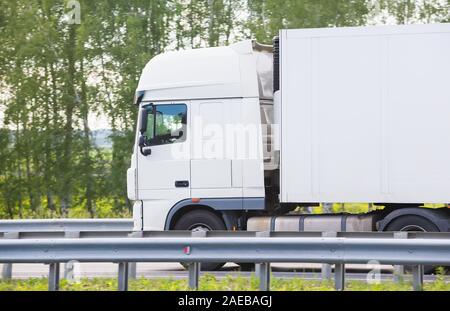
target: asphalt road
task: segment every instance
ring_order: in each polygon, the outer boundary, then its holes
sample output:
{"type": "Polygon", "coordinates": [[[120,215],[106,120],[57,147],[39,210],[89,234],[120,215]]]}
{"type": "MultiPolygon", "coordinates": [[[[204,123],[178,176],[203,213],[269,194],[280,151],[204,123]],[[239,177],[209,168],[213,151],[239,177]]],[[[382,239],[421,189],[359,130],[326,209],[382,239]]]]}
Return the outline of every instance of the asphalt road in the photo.
{"type": "MultiPolygon", "coordinates": [[[[154,278],[164,278],[183,279],[187,278],[187,273],[179,263],[137,263],[137,277],[154,278]]],[[[279,278],[290,278],[299,277],[305,279],[316,280],[321,278],[320,264],[297,264],[299,263],[287,264],[272,264],[272,268],[273,276],[279,278]]],[[[76,263],[74,270],[74,275],[81,278],[106,277],[117,277],[117,265],[112,263],[76,263]]],[[[48,273],[48,266],[43,264],[13,264],[13,279],[22,279],[47,277],[48,273]]],[[[347,265],[346,279],[366,281],[368,273],[372,268],[365,265],[347,265]]],[[[220,278],[230,275],[235,276],[239,275],[244,276],[248,276],[254,272],[240,271],[238,265],[229,263],[220,270],[212,273],[217,277],[220,278]]],[[[385,265],[380,267],[382,272],[381,276],[381,280],[392,280],[392,266],[385,265]]],[[[435,275],[425,275],[425,281],[431,281],[435,279],[435,275]]],[[[61,265],[61,275],[63,275],[63,269],[64,265],[61,265]]]]}

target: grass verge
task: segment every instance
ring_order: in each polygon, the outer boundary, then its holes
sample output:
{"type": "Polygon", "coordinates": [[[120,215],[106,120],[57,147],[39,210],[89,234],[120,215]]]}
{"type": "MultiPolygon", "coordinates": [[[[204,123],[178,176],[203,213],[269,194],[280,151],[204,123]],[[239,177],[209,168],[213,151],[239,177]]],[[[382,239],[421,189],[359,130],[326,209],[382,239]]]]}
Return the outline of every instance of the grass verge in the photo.
{"type": "MultiPolygon", "coordinates": [[[[206,274],[201,277],[199,290],[204,291],[237,291],[258,290],[259,281],[256,277],[230,276],[220,279],[211,274],[206,274]]],[[[278,291],[331,291],[335,289],[332,281],[327,282],[319,281],[305,280],[298,278],[286,279],[272,278],[271,283],[271,290],[278,291]]],[[[136,291],[185,291],[189,290],[186,280],[178,280],[169,278],[165,279],[151,279],[142,278],[135,280],[130,280],[129,285],[129,290],[136,291]]],[[[78,282],[70,282],[66,280],[61,280],[60,289],[63,291],[113,291],[117,290],[117,280],[112,278],[95,278],[91,279],[83,279],[78,282]]],[[[350,280],[346,282],[346,290],[353,291],[408,291],[412,290],[412,286],[410,282],[396,283],[389,281],[384,281],[378,284],[367,284],[366,282],[350,280]]],[[[47,291],[47,278],[33,278],[24,280],[0,280],[0,291],[47,291]]],[[[450,291],[450,283],[446,283],[443,277],[438,276],[435,281],[424,284],[424,290],[431,291],[450,291]]]]}

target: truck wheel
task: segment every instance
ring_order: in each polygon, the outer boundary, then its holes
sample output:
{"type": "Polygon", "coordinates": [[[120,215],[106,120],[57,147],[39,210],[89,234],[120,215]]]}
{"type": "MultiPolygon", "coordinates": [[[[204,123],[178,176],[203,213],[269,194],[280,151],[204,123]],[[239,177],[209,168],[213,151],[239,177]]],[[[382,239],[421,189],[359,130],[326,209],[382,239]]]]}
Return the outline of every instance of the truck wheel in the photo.
{"type": "MultiPolygon", "coordinates": [[[[408,216],[403,216],[396,219],[391,222],[387,227],[385,231],[398,231],[419,232],[439,232],[438,227],[428,220],[422,217],[413,215],[406,215],[408,216]]],[[[430,266],[424,266],[424,273],[429,274],[434,272],[436,267],[430,266]]],[[[405,266],[405,272],[410,273],[412,270],[412,266],[405,266]]]]}
{"type": "Polygon", "coordinates": [[[427,232],[440,232],[437,226],[428,220],[422,217],[413,215],[406,215],[408,216],[403,216],[396,219],[391,222],[387,227],[385,231],[394,231],[427,232]]]}
{"type": "MultiPolygon", "coordinates": [[[[225,224],[220,217],[213,213],[208,211],[202,210],[194,210],[182,216],[176,223],[173,229],[174,230],[205,231],[218,230],[226,230],[225,224]]],[[[213,271],[218,270],[226,263],[201,263],[201,271],[213,271]]],[[[182,265],[186,268],[185,264],[182,265]]]]}

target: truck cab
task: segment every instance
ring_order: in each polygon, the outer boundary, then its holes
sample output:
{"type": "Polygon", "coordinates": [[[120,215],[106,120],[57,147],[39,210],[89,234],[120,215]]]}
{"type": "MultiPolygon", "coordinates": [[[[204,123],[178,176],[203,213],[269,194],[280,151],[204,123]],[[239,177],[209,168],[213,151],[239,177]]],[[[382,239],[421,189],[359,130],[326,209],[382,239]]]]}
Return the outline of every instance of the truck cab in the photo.
{"type": "Polygon", "coordinates": [[[276,201],[276,178],[278,167],[277,152],[273,147],[273,59],[271,47],[248,40],[225,47],[220,47],[171,52],[154,57],[144,69],[138,87],[135,103],[139,108],[139,119],[130,169],[127,174],[128,197],[135,201],[133,212],[135,230],[165,230],[178,229],[193,230],[236,229],[243,226],[241,216],[252,212],[257,214],[273,207],[267,205],[266,194],[273,196],[271,202],[276,201]]]}

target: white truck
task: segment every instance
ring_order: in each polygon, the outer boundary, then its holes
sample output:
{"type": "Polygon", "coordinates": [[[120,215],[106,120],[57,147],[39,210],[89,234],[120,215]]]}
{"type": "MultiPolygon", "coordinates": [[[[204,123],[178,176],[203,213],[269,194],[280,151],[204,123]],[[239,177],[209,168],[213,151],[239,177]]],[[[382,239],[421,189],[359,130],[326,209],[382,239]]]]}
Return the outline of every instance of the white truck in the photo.
{"type": "Polygon", "coordinates": [[[154,57],[145,67],[139,82],[135,102],[140,110],[133,155],[127,175],[128,198],[134,201],[134,230],[250,230],[321,231],[449,231],[450,225],[450,137],[450,24],[423,25],[281,30],[273,46],[264,46],[250,40],[223,47],[170,52],[154,57]],[[322,202],[366,202],[385,207],[365,214],[329,214],[325,215],[297,214],[293,212],[297,207],[318,205],[322,202]],[[442,204],[442,208],[424,208],[425,202],[442,204]]]}

